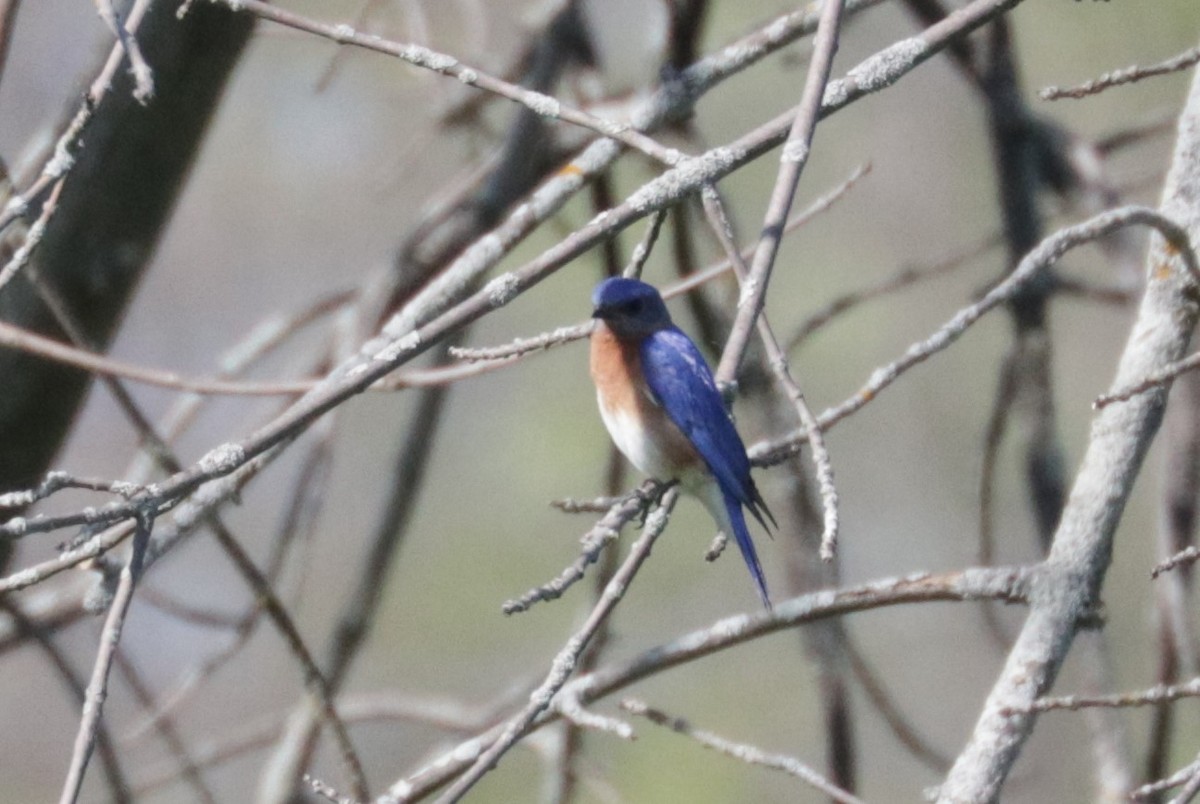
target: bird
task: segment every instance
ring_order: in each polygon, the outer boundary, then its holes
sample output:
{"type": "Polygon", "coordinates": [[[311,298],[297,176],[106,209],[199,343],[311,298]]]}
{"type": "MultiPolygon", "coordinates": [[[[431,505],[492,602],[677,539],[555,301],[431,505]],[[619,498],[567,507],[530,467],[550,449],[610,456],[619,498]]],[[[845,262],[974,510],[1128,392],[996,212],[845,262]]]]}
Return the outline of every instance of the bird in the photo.
{"type": "Polygon", "coordinates": [[[590,342],[590,372],[596,387],[601,417],[615,445],[638,470],[660,481],[674,481],[704,504],[722,532],[735,539],[764,607],[772,609],[764,574],[744,516],[744,508],[769,532],[767,520],[779,527],[752,479],[748,455],[709,367],[694,342],[674,324],[661,295],[652,285],[637,279],[613,276],[597,284],[592,296],[594,326],[590,342]]]}

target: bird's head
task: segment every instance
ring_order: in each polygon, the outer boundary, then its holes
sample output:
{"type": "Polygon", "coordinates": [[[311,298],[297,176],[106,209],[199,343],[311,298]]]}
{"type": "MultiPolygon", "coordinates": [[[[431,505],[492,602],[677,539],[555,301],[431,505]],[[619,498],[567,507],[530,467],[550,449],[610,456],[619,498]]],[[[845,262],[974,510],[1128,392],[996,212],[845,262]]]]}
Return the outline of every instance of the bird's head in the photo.
{"type": "Polygon", "coordinates": [[[616,277],[605,280],[596,287],[592,295],[593,317],[605,321],[618,337],[641,337],[671,325],[671,318],[661,296],[653,286],[635,279],[616,277]]]}

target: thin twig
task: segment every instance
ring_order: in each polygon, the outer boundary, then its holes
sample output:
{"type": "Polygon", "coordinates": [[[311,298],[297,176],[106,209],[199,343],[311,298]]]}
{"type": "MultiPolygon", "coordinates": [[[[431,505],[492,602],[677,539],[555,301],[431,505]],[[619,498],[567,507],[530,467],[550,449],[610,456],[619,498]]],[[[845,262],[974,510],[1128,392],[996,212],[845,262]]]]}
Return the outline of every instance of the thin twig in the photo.
{"type": "Polygon", "coordinates": [[[322,23],[260,0],[209,0],[237,11],[245,11],[267,20],[344,44],[351,45],[398,58],[412,65],[454,78],[466,85],[475,87],[515,102],[549,120],[561,120],[592,131],[602,137],[610,138],[668,165],[674,165],[685,157],[680,151],[668,148],[626,124],[604,120],[567,104],[552,96],[505,81],[478,68],[464,64],[455,57],[434,51],[421,45],[393,42],[374,35],[360,33],[348,24],[332,24],[322,23]]]}
{"type": "Polygon", "coordinates": [[[94,748],[105,699],[107,695],[108,680],[135,587],[141,573],[143,562],[153,523],[148,515],[138,517],[130,558],[121,572],[115,595],[111,603],[98,648],[90,681],[88,685],[80,723],[68,772],[60,798],[60,804],[75,804],[78,800],[90,758],[94,748]]]}
{"type": "MultiPolygon", "coordinates": [[[[1140,800],[1153,797],[1167,790],[1182,785],[1186,782],[1197,777],[1200,772],[1200,757],[1167,778],[1150,783],[1131,791],[1130,798],[1134,800],[1140,800]]],[[[1172,804],[1176,803],[1177,799],[1173,799],[1172,804]]]]}
{"type": "MultiPolygon", "coordinates": [[[[715,374],[718,383],[727,384],[734,382],[749,343],[750,331],[759,319],[765,305],[767,289],[800,178],[807,161],[838,45],[838,40],[844,0],[827,0],[823,5],[801,100],[784,145],[775,184],[771,194],[757,246],[742,283],[737,315],[715,374]]],[[[827,561],[833,560],[839,531],[838,500],[831,463],[816,420],[790,373],[785,354],[772,333],[760,329],[767,347],[772,368],[795,407],[808,433],[824,511],[824,528],[820,549],[821,557],[827,561]]],[[[729,256],[738,262],[736,249],[732,249],[729,256]]]]}
{"type": "Polygon", "coordinates": [[[618,604],[664,529],[678,496],[676,489],[669,489],[663,495],[657,508],[648,516],[641,536],[631,549],[628,557],[609,583],[584,624],[569,640],[553,661],[550,671],[542,685],[531,694],[528,705],[507,723],[499,736],[450,787],[439,799],[440,804],[450,804],[459,800],[478,782],[523,735],[536,718],[548,708],[554,696],[566,684],[589,640],[618,604]]]}
{"type": "Polygon", "coordinates": [[[1074,87],[1064,88],[1056,86],[1047,87],[1039,92],[1039,97],[1045,100],[1056,100],[1064,98],[1080,99],[1112,87],[1148,78],[1182,71],[1200,62],[1200,46],[1185,51],[1178,55],[1158,64],[1145,67],[1135,65],[1103,74],[1099,77],[1088,81],[1074,87]]]}
{"type": "Polygon", "coordinates": [[[1200,677],[1184,684],[1170,685],[1160,685],[1147,690],[1100,696],[1084,696],[1076,695],[1053,697],[1042,697],[1019,709],[1014,708],[1006,711],[1028,713],[1064,710],[1076,711],[1087,708],[1121,708],[1146,706],[1188,698],[1200,697],[1200,677]]]}
{"type": "Polygon", "coordinates": [[[127,499],[144,489],[139,484],[122,481],[114,481],[103,479],[75,477],[64,471],[49,471],[37,488],[0,494],[0,509],[26,507],[45,499],[65,489],[80,489],[110,493],[127,499]]]}
{"type": "Polygon", "coordinates": [[[785,348],[790,353],[804,341],[842,314],[867,301],[887,296],[904,288],[944,276],[967,265],[974,259],[999,245],[1001,241],[999,234],[993,234],[926,265],[902,267],[893,274],[865,287],[838,296],[803,321],[788,341],[785,348]]]}
{"type": "Polygon", "coordinates": [[[564,498],[552,501],[551,506],[567,514],[586,513],[606,513],[620,498],[602,496],[587,500],[579,500],[572,498],[564,498]]]}
{"type": "Polygon", "coordinates": [[[1191,546],[1177,553],[1166,560],[1156,565],[1152,570],[1151,574],[1152,578],[1156,578],[1163,573],[1174,569],[1179,566],[1193,563],[1200,558],[1200,547],[1195,546],[1191,546]]]}
{"type": "Polygon", "coordinates": [[[134,98],[144,105],[153,97],[154,91],[153,74],[143,55],[135,37],[118,17],[111,0],[95,0],[97,10],[102,20],[116,36],[120,47],[125,51],[130,63],[130,69],[135,79],[134,98]]]}
{"type": "Polygon", "coordinates": [[[666,218],[667,210],[662,208],[654,214],[642,239],[634,250],[628,264],[623,273],[624,277],[640,278],[644,266],[658,238],[662,225],[666,218]]]}
{"type": "Polygon", "coordinates": [[[1180,361],[1174,363],[1128,387],[1097,397],[1092,404],[1094,409],[1099,410],[1111,404],[1128,400],[1135,396],[1168,384],[1183,374],[1200,368],[1200,352],[1196,352],[1180,361]]]}
{"type": "Polygon", "coordinates": [[[636,699],[626,699],[621,702],[621,708],[632,714],[644,717],[654,723],[691,738],[706,747],[745,763],[782,771],[799,779],[834,801],[844,804],[863,804],[861,799],[835,785],[798,759],[780,754],[770,754],[755,746],[733,742],[714,733],[694,728],[687,720],[671,716],[636,699]]]}
{"type": "MultiPolygon", "coordinates": [[[[819,550],[821,558],[826,561],[833,560],[839,527],[838,496],[833,480],[832,465],[816,419],[791,373],[785,353],[773,331],[766,314],[763,310],[754,323],[766,352],[766,358],[784,393],[790,401],[807,433],[818,482],[824,517],[824,526],[819,550]]],[[[749,275],[733,240],[732,226],[718,192],[710,185],[702,194],[703,202],[716,234],[744,287],[749,287],[749,275]]],[[[724,548],[726,534],[721,534],[708,552],[706,559],[713,561],[724,548]]]]}
{"type": "MultiPolygon", "coordinates": [[[[875,370],[860,390],[838,406],[825,410],[818,418],[822,430],[826,430],[863,407],[910,369],[953,344],[984,315],[1007,301],[1046,267],[1055,263],[1068,251],[1128,226],[1143,225],[1159,228],[1166,221],[1157,211],[1144,207],[1131,205],[1104,212],[1078,224],[1066,227],[1048,236],[1023,258],[1015,270],[977,302],[962,309],[928,338],[909,347],[901,358],[875,370]]],[[[807,439],[807,432],[801,431],[777,441],[757,444],[750,448],[751,460],[757,465],[772,465],[794,454],[807,439]]],[[[1181,256],[1182,268],[1187,269],[1188,254],[1195,258],[1190,249],[1174,249],[1172,253],[1181,256]]],[[[1179,227],[1167,221],[1167,225],[1177,232],[1179,227]]]]}
{"type": "Polygon", "coordinates": [[[650,501],[648,494],[653,481],[648,481],[643,487],[608,503],[603,510],[607,513],[580,538],[582,549],[578,558],[551,581],[529,590],[519,597],[505,602],[502,607],[503,612],[509,615],[525,611],[538,602],[549,601],[559,598],[565,590],[584,577],[588,566],[596,562],[603,550],[619,537],[620,529],[646,508],[650,501]]]}
{"type": "Polygon", "coordinates": [[[590,335],[593,324],[589,321],[584,323],[558,328],[550,332],[529,338],[519,338],[510,343],[495,347],[479,348],[453,347],[450,352],[453,357],[469,361],[496,361],[508,358],[523,356],[532,352],[544,350],[558,345],[572,342],[586,338],[590,335]]]}
{"type": "MultiPolygon", "coordinates": [[[[614,662],[570,682],[555,701],[570,699],[586,705],[646,678],[782,630],[853,613],[904,604],[933,601],[976,601],[983,598],[1026,603],[1033,571],[1022,567],[975,568],[943,574],[923,573],[905,577],[884,579],[852,587],[811,592],[776,604],[773,610],[731,616],[646,650],[629,659],[614,662]]],[[[506,726],[502,724],[446,750],[409,776],[395,782],[376,804],[416,800],[448,782],[474,763],[484,746],[491,745],[506,726]]],[[[554,703],[549,711],[543,713],[528,728],[537,728],[559,717],[554,703]]]]}

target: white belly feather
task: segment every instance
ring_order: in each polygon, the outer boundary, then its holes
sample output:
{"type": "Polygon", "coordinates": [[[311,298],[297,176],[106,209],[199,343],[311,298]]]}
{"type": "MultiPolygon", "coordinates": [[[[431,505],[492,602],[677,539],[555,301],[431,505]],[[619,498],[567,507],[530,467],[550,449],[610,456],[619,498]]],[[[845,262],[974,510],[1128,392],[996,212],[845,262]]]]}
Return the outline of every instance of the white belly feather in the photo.
{"type": "Polygon", "coordinates": [[[669,461],[663,449],[651,439],[647,437],[645,430],[634,417],[622,411],[610,410],[600,397],[599,409],[604,423],[613,441],[618,448],[639,471],[649,476],[662,480],[674,479],[677,475],[679,468],[669,461]]]}

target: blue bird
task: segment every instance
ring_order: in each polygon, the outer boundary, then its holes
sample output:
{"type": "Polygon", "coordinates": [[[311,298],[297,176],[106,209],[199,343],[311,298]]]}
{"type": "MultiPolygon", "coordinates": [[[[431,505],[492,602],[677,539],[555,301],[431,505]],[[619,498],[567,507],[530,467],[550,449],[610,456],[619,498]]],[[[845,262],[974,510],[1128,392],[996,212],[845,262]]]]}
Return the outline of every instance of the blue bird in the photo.
{"type": "Polygon", "coordinates": [[[701,499],[723,533],[735,539],[765,607],[771,607],[764,575],[743,514],[744,507],[766,528],[764,516],[778,527],[752,479],[746,449],[726,409],[712,373],[695,344],[673,322],[659,292],[650,285],[635,279],[611,278],[600,283],[592,293],[593,316],[597,321],[591,337],[590,370],[596,387],[601,416],[614,443],[638,470],[659,480],[678,480],[682,488],[701,499]]]}

